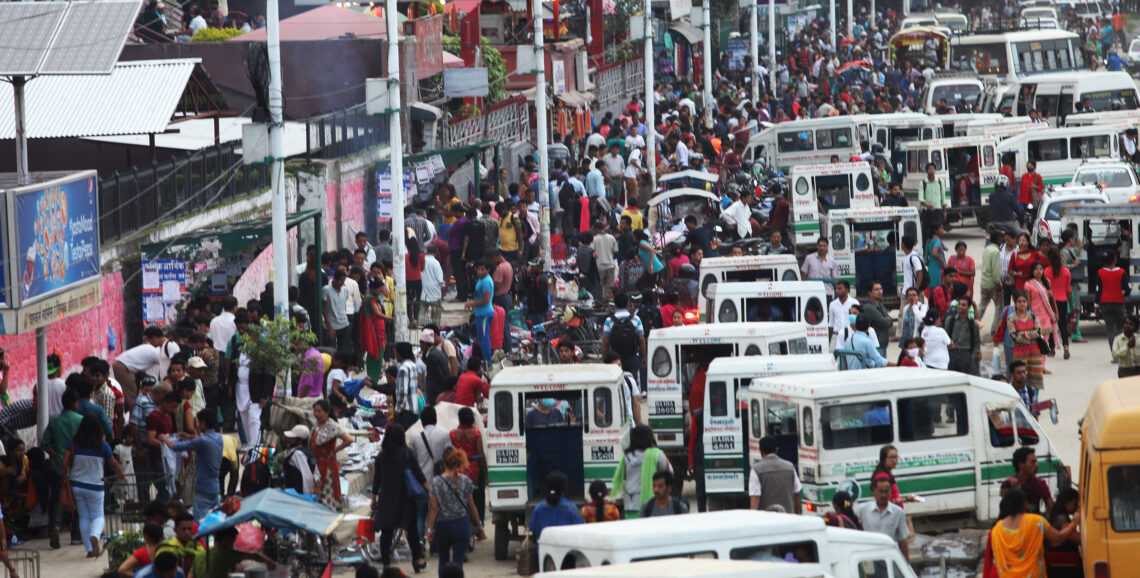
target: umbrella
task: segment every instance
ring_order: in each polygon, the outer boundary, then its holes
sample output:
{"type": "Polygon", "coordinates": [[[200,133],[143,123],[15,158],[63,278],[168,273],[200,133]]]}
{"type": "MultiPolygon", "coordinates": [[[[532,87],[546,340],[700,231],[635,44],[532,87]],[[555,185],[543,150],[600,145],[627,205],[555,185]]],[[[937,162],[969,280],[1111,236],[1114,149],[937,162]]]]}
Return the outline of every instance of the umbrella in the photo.
{"type": "MultiPolygon", "coordinates": [[[[442,402],[435,405],[437,420],[436,426],[446,431],[450,431],[459,427],[459,420],[458,416],[459,410],[467,406],[446,402],[442,402]]],[[[423,431],[423,427],[422,422],[418,421],[407,429],[406,435],[412,435],[417,434],[423,431]]],[[[481,414],[477,409],[471,408],[475,416],[475,427],[481,430],[483,429],[483,420],[481,414]]]]}
{"type": "Polygon", "coordinates": [[[321,536],[326,536],[332,533],[343,519],[343,515],[329,509],[315,502],[275,489],[265,489],[243,500],[239,511],[222,521],[200,527],[198,536],[211,535],[223,529],[233,527],[243,523],[256,520],[263,526],[268,526],[306,532],[321,536]]]}

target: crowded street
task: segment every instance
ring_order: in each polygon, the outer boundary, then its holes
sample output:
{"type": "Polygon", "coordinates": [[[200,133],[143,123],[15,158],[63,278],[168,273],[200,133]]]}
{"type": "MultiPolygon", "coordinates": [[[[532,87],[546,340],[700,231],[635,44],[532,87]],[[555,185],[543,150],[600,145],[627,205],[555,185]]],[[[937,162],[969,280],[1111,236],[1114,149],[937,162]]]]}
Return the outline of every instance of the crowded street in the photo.
{"type": "Polygon", "coordinates": [[[1131,576],[1140,520],[1140,176],[1140,6],[1131,0],[930,4],[924,0],[802,2],[461,0],[314,3],[306,0],[0,2],[0,36],[17,42],[0,53],[0,171],[0,578],[268,578],[521,576],[703,578],[1049,578],[1131,576]]]}

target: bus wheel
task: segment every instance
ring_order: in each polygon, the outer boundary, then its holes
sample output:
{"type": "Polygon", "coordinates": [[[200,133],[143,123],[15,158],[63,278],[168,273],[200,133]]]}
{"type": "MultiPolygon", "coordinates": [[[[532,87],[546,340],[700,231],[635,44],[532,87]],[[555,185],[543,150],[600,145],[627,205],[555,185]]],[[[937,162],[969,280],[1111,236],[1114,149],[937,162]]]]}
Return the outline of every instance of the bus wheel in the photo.
{"type": "Polygon", "coordinates": [[[494,523],[494,556],[496,560],[503,561],[509,560],[510,526],[508,520],[501,520],[494,523]]]}

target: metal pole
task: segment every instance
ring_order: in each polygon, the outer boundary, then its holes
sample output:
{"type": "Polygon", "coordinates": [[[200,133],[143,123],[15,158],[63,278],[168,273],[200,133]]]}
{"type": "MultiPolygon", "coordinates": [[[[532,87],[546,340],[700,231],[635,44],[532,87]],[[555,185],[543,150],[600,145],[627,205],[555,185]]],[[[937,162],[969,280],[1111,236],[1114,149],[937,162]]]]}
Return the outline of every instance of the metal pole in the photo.
{"type": "Polygon", "coordinates": [[[846,37],[850,39],[853,35],[853,13],[852,0],[847,0],[847,9],[846,32],[846,37]]]}
{"type": "Polygon", "coordinates": [[[15,114],[15,123],[17,166],[17,184],[22,185],[30,183],[27,149],[27,136],[24,122],[25,118],[25,106],[26,106],[24,89],[27,80],[25,76],[13,76],[11,80],[13,87],[13,91],[15,114]]]}
{"type": "Polygon", "coordinates": [[[769,31],[768,36],[769,54],[768,59],[769,83],[774,95],[776,92],[776,75],[776,15],[775,0],[769,0],[768,13],[768,25],[769,31]]]}
{"type": "Polygon", "coordinates": [[[389,114],[390,130],[390,156],[392,207],[393,272],[396,288],[394,299],[395,317],[395,336],[397,343],[409,342],[405,257],[406,253],[404,215],[406,192],[403,181],[403,153],[402,126],[400,120],[401,97],[399,47],[399,37],[397,29],[398,11],[396,0],[386,0],[385,15],[388,39],[388,84],[391,110],[389,114]]]}
{"type": "Polygon", "coordinates": [[[283,89],[281,68],[279,13],[278,0],[267,0],[266,9],[267,47],[270,71],[269,100],[270,121],[268,127],[269,146],[272,159],[271,178],[273,265],[273,301],[277,319],[288,319],[288,299],[289,275],[286,215],[287,211],[284,184],[283,107],[283,89]]]}
{"type": "Polygon", "coordinates": [[[646,201],[656,193],[656,145],[655,122],[655,100],[654,91],[655,87],[653,53],[653,31],[651,0],[644,0],[644,37],[645,95],[646,154],[643,161],[646,165],[650,179],[648,198],[644,199],[639,198],[638,203],[646,201]]]}
{"type": "Polygon", "coordinates": [[[706,96],[705,100],[706,120],[706,126],[710,129],[713,125],[713,111],[715,107],[715,101],[713,96],[712,65],[712,52],[713,50],[711,38],[711,0],[703,0],[703,28],[704,38],[703,73],[706,96]]]}
{"type": "MultiPolygon", "coordinates": [[[[759,0],[754,0],[751,7],[750,24],[751,46],[751,53],[753,68],[750,74],[752,85],[752,102],[756,104],[759,100],[759,78],[757,73],[759,65],[759,45],[760,43],[758,15],[759,7],[759,0]]],[[[768,66],[774,66],[771,61],[768,66]]]]}
{"type": "Polygon", "coordinates": [[[830,11],[829,18],[831,39],[830,42],[833,53],[836,53],[838,49],[837,36],[836,9],[836,2],[839,0],[830,0],[830,11]]]}
{"type": "Polygon", "coordinates": [[[37,374],[37,432],[38,438],[42,439],[43,433],[49,421],[49,408],[48,399],[50,394],[47,389],[48,375],[47,358],[46,328],[36,328],[37,374]]]}
{"type": "Polygon", "coordinates": [[[867,31],[869,34],[871,30],[874,29],[876,20],[876,4],[875,0],[871,0],[871,4],[870,9],[868,20],[868,27],[867,31]]]}
{"type": "Polygon", "coordinates": [[[545,271],[551,271],[553,261],[551,243],[550,218],[550,207],[551,203],[548,176],[549,176],[547,102],[545,71],[545,58],[543,40],[542,0],[533,0],[532,5],[534,36],[534,49],[536,64],[536,96],[535,101],[536,117],[536,141],[538,156],[538,199],[540,206],[540,245],[545,271]]]}

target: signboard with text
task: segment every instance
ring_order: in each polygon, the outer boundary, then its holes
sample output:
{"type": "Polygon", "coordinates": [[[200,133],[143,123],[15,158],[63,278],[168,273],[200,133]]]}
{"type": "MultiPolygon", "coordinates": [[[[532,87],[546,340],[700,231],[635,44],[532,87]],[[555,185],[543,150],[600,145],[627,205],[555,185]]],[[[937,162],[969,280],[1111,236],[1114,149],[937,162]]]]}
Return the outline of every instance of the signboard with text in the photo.
{"type": "Polygon", "coordinates": [[[174,317],[172,314],[181,300],[186,289],[187,269],[186,262],[179,259],[167,259],[153,260],[143,259],[141,263],[142,277],[142,303],[144,324],[163,326],[174,317]]]}
{"type": "Polygon", "coordinates": [[[84,171],[51,181],[12,190],[7,201],[13,230],[6,232],[11,245],[9,263],[16,263],[15,278],[18,284],[14,300],[20,306],[25,306],[55,295],[63,294],[72,288],[100,277],[98,191],[95,171],[84,171]]]}
{"type": "MultiPolygon", "coordinates": [[[[378,223],[387,223],[391,221],[393,208],[392,193],[391,172],[387,170],[377,171],[377,182],[376,217],[378,223]]],[[[410,199],[416,192],[413,182],[415,167],[405,165],[403,175],[405,198],[410,199]]]]}

